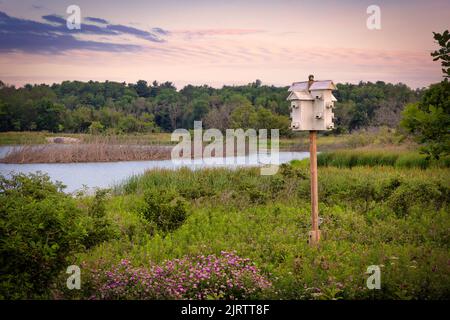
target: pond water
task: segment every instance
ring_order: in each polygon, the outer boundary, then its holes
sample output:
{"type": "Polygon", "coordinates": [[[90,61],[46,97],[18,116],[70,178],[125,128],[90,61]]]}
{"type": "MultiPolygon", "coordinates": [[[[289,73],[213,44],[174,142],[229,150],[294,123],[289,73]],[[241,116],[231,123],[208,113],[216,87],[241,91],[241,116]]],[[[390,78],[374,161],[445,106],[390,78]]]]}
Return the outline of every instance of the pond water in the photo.
{"type": "MultiPolygon", "coordinates": [[[[143,174],[145,171],[153,169],[174,169],[186,167],[194,170],[211,167],[226,167],[233,168],[247,166],[261,166],[268,163],[268,159],[261,154],[247,155],[249,156],[220,158],[208,159],[197,159],[185,162],[181,161],[163,160],[141,161],[105,162],[79,163],[61,163],[19,164],[6,164],[0,163],[0,174],[4,175],[8,175],[13,172],[18,173],[30,173],[38,171],[48,174],[52,181],[61,181],[66,187],[65,192],[73,192],[82,188],[85,186],[89,189],[110,187],[121,182],[134,175],[143,174]]],[[[279,164],[288,162],[295,159],[302,159],[310,157],[308,152],[286,152],[280,151],[276,160],[279,164]]],[[[0,147],[0,158],[5,155],[10,147],[0,147]]]]}

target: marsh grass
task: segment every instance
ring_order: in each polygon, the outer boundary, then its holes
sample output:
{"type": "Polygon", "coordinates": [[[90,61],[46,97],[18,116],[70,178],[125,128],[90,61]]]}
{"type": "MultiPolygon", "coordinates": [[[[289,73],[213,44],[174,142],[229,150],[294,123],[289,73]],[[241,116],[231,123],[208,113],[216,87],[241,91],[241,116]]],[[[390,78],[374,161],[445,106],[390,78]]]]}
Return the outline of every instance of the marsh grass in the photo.
{"type": "MultiPolygon", "coordinates": [[[[85,207],[101,213],[102,221],[109,221],[115,236],[89,248],[83,248],[65,258],[64,265],[76,264],[82,267],[82,289],[64,293],[56,297],[66,299],[89,299],[92,295],[98,270],[108,270],[125,258],[132,265],[146,270],[152,266],[188,256],[219,254],[223,251],[236,252],[240,257],[249,258],[273,285],[271,290],[262,292],[262,299],[447,299],[450,295],[449,235],[450,221],[450,174],[447,168],[398,168],[391,166],[356,166],[351,168],[321,167],[319,175],[319,212],[321,219],[322,240],[318,247],[310,247],[307,242],[310,225],[310,195],[309,170],[304,161],[297,161],[292,164],[282,165],[278,173],[272,176],[260,176],[258,168],[191,170],[185,168],[178,170],[151,170],[118,186],[110,193],[102,193],[99,199],[81,195],[70,200],[81,208],[85,207]],[[174,198],[186,203],[183,219],[177,219],[173,229],[156,223],[154,214],[164,212],[176,213],[179,207],[174,198]],[[368,290],[366,268],[371,265],[381,266],[382,290],[368,290]]],[[[66,286],[67,275],[64,267],[51,288],[61,293],[66,286]]],[[[11,211],[11,206],[0,206],[7,213],[11,211]]],[[[20,211],[21,202],[13,202],[20,211]]],[[[9,288],[12,294],[21,288],[9,288]]],[[[43,191],[36,188],[37,196],[43,191]]],[[[99,229],[92,223],[93,230],[99,229]]]]}
{"type": "Polygon", "coordinates": [[[170,148],[159,146],[120,145],[97,142],[99,143],[81,144],[76,144],[60,145],[52,144],[35,146],[31,145],[21,146],[13,148],[4,158],[0,159],[1,163],[68,163],[91,162],[128,161],[157,160],[170,159],[170,148]]]}
{"type": "MultiPolygon", "coordinates": [[[[91,136],[82,138],[80,137],[73,139],[53,139],[53,141],[69,141],[72,143],[51,143],[35,145],[24,145],[14,146],[4,157],[0,159],[0,163],[15,163],[19,164],[30,163],[70,163],[93,162],[134,161],[159,160],[166,160],[171,159],[172,145],[146,144],[139,140],[134,141],[136,144],[129,139],[124,144],[122,139],[117,136],[91,136]]],[[[245,145],[243,149],[238,148],[238,142],[236,138],[234,144],[234,148],[231,152],[231,156],[238,156],[248,155],[251,150],[248,138],[245,142],[245,145]]],[[[212,149],[204,157],[225,157],[229,155],[225,140],[223,140],[223,145],[222,152],[212,149]]],[[[191,158],[202,157],[206,148],[209,143],[203,143],[202,150],[197,153],[195,149],[195,143],[191,143],[191,158]]],[[[179,155],[184,157],[183,151],[179,155]]]]}
{"type": "Polygon", "coordinates": [[[353,150],[343,150],[331,152],[323,152],[318,155],[318,166],[329,166],[341,168],[351,168],[357,166],[367,166],[371,167],[380,166],[391,166],[399,168],[416,168],[425,169],[431,167],[449,167],[450,164],[449,157],[445,157],[437,161],[428,159],[425,155],[419,154],[418,152],[399,150],[372,150],[357,149],[353,150]]]}
{"type": "Polygon", "coordinates": [[[116,263],[123,258],[130,259],[135,265],[146,266],[150,261],[157,263],[187,255],[218,254],[223,250],[234,250],[241,256],[250,258],[273,283],[274,290],[262,298],[281,299],[412,299],[443,299],[450,294],[450,269],[448,263],[449,233],[449,216],[450,178],[448,169],[440,168],[422,169],[387,166],[342,168],[326,167],[320,169],[319,184],[321,227],[323,238],[319,248],[310,247],[306,240],[310,227],[309,170],[302,161],[289,165],[283,165],[275,176],[260,176],[258,170],[253,168],[232,170],[226,169],[188,170],[152,170],[140,176],[133,177],[115,189],[107,210],[111,219],[119,224],[123,234],[122,240],[108,242],[76,257],[78,263],[96,264],[102,258],[107,265],[116,263]],[[147,231],[149,222],[144,218],[145,194],[150,191],[162,193],[175,192],[190,203],[188,217],[181,226],[172,232],[147,231]],[[367,266],[375,264],[382,267],[382,290],[370,291],[365,286],[367,266]]]}

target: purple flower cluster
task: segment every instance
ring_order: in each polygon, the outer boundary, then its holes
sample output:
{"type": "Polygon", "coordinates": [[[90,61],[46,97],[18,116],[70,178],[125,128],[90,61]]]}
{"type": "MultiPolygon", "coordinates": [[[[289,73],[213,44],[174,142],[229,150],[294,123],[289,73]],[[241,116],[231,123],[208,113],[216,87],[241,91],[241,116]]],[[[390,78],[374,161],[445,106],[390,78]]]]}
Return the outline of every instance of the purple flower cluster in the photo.
{"type": "Polygon", "coordinates": [[[98,293],[91,298],[98,299],[246,299],[254,297],[263,290],[270,288],[271,284],[260,272],[249,259],[242,258],[233,253],[222,251],[220,256],[213,255],[187,256],[180,259],[167,260],[160,265],[154,265],[149,268],[133,268],[128,260],[122,260],[120,264],[101,275],[93,275],[98,279],[102,279],[99,284],[98,293]]]}

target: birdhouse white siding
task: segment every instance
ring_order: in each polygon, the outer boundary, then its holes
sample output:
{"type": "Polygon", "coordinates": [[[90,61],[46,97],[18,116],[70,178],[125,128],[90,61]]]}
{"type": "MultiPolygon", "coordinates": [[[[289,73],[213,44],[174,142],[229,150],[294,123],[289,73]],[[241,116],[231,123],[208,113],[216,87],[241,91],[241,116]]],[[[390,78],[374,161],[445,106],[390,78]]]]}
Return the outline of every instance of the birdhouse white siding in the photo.
{"type": "Polygon", "coordinates": [[[333,82],[329,80],[323,81],[311,81],[293,83],[289,89],[290,93],[287,100],[291,101],[291,128],[295,131],[307,131],[314,130],[318,131],[325,130],[330,130],[334,128],[334,115],[333,110],[336,99],[332,94],[332,90],[336,90],[336,87],[333,82]]]}

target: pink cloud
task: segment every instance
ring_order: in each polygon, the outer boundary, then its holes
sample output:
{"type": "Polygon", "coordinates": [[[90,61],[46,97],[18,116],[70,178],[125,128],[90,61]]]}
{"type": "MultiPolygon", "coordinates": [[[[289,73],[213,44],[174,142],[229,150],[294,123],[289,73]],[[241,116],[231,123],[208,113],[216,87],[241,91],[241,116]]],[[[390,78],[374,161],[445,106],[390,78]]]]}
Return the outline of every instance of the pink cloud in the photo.
{"type": "Polygon", "coordinates": [[[170,34],[181,35],[190,37],[225,36],[237,36],[255,34],[262,33],[266,32],[264,30],[254,29],[194,29],[190,30],[170,30],[170,34]]]}

